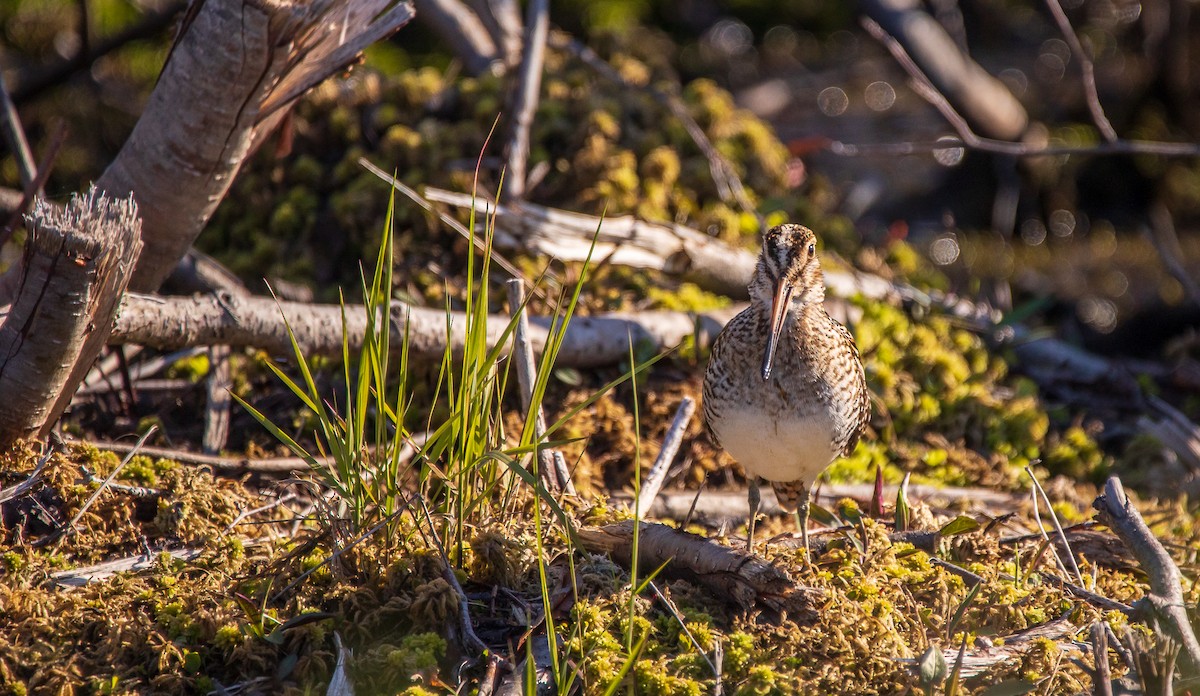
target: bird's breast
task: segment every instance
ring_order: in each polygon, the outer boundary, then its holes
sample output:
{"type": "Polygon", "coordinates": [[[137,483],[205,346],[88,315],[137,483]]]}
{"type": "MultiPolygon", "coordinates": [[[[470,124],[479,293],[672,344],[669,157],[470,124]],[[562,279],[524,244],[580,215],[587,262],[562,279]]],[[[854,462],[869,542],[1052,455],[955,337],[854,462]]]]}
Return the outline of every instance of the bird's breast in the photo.
{"type": "Polygon", "coordinates": [[[836,455],[833,447],[834,427],[832,416],[825,413],[813,414],[805,418],[790,417],[785,413],[772,414],[755,408],[724,408],[719,420],[710,424],[720,443],[746,470],[748,475],[761,477],[770,481],[786,481],[803,480],[810,483],[832,462],[836,455]]]}

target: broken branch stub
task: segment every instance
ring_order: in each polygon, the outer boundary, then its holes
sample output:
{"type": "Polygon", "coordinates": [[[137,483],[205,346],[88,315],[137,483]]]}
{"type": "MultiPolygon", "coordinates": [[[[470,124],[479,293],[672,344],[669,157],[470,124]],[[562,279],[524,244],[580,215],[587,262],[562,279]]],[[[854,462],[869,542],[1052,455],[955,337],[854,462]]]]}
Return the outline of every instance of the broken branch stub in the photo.
{"type": "Polygon", "coordinates": [[[117,304],[126,287],[141,246],[138,209],[132,198],[112,198],[93,188],[86,194],[73,196],[68,205],[60,207],[39,199],[27,219],[29,235],[21,267],[13,272],[21,277],[0,331],[0,435],[0,446],[6,446],[19,438],[44,437],[70,401],[75,390],[108,339],[114,325],[117,304]]]}
{"type": "Polygon", "coordinates": [[[1102,494],[1093,501],[1093,507],[1098,511],[1100,521],[1114,531],[1137,560],[1149,579],[1150,592],[1133,606],[1150,625],[1158,624],[1181,648],[1180,658],[1185,670],[1191,673],[1200,672],[1200,644],[1189,620],[1182,585],[1183,580],[1179,569],[1162,544],[1152,532],[1126,494],[1118,477],[1109,477],[1102,494]]]}

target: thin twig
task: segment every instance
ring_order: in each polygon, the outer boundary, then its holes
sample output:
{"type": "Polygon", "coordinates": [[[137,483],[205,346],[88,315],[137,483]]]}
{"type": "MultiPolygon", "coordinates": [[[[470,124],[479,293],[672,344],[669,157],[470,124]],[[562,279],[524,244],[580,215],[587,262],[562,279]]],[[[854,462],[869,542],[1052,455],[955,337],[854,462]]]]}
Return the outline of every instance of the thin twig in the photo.
{"type": "Polygon", "coordinates": [[[695,401],[686,395],[681,401],[673,421],[664,438],[660,452],[641,487],[636,504],[636,514],[639,519],[645,517],[658,494],[677,453],[688,425],[695,411],[695,401]]]}
{"type": "Polygon", "coordinates": [[[41,187],[34,185],[38,178],[38,170],[36,166],[16,108],[12,101],[9,91],[2,74],[0,74],[0,121],[3,125],[4,136],[15,157],[18,168],[18,172],[22,187],[27,190],[32,190],[36,195],[41,195],[41,187]]]}
{"type": "Polygon", "coordinates": [[[1187,270],[1182,261],[1183,252],[1176,232],[1176,228],[1169,209],[1160,198],[1152,203],[1149,210],[1149,224],[1145,234],[1150,238],[1167,270],[1184,288],[1194,305],[1200,306],[1200,287],[1192,273],[1187,270]]]}
{"type": "Polygon", "coordinates": [[[835,140],[824,140],[817,144],[837,155],[851,157],[904,156],[929,153],[953,149],[964,149],[1023,158],[1078,155],[1083,156],[1114,156],[1138,154],[1190,158],[1200,156],[1200,145],[1193,143],[1132,140],[1122,140],[1111,143],[1101,143],[1091,146],[1068,146],[1062,145],[1032,146],[1027,143],[997,140],[972,134],[971,138],[947,137],[925,142],[851,143],[835,140]]]}
{"type": "Polygon", "coordinates": [[[1052,581],[1071,594],[1102,610],[1109,611],[1118,611],[1131,616],[1134,612],[1133,607],[1091,591],[1052,573],[1041,570],[1040,574],[1042,578],[1052,581]]]}
{"type": "Polygon", "coordinates": [[[1046,4],[1070,48],[1072,53],[1080,64],[1087,104],[1093,120],[1105,140],[1111,143],[1119,140],[1116,132],[1105,114],[1098,95],[1093,62],[1086,52],[1059,1],[1055,0],[1046,0],[1046,4]]]}
{"type": "MultiPolygon", "coordinates": [[[[358,164],[368,171],[389,184],[396,190],[412,200],[429,213],[435,215],[445,224],[470,241],[478,250],[488,252],[492,260],[513,278],[518,278],[528,283],[528,278],[513,264],[506,259],[492,246],[488,244],[485,239],[472,233],[468,228],[451,216],[436,209],[424,196],[375,165],[364,157],[358,160],[358,164]]],[[[545,300],[545,295],[534,285],[534,292],[545,300]]]]}
{"type": "Polygon", "coordinates": [[[1098,620],[1093,623],[1090,630],[1090,636],[1094,663],[1093,680],[1093,696],[1113,696],[1110,671],[1108,661],[1108,646],[1107,633],[1105,629],[1105,622],[1098,620]]]}
{"type": "Polygon", "coordinates": [[[962,567],[939,558],[931,557],[929,559],[930,564],[944,569],[953,574],[963,578],[969,588],[984,583],[985,579],[979,575],[962,567]]]}
{"type": "MultiPolygon", "coordinates": [[[[459,618],[460,628],[467,648],[480,657],[486,656],[489,652],[487,646],[475,633],[469,611],[469,601],[451,566],[448,556],[434,525],[431,514],[423,498],[417,495],[417,500],[424,515],[426,523],[429,527],[429,533],[442,561],[442,576],[455,592],[459,600],[459,618]]],[[[411,508],[411,501],[405,498],[405,506],[411,508]]],[[[418,529],[425,535],[419,524],[418,529]]]]}
{"type": "Polygon", "coordinates": [[[964,143],[975,147],[980,141],[980,136],[976,135],[965,119],[933,84],[926,74],[916,63],[900,43],[874,20],[864,16],[860,21],[865,30],[884,46],[910,77],[911,86],[918,94],[932,105],[955,130],[964,143]]]}
{"type": "Polygon", "coordinates": [[[6,244],[11,238],[13,232],[21,220],[22,215],[27,211],[48,179],[54,163],[66,139],[67,127],[60,121],[55,128],[44,153],[37,165],[35,178],[23,189],[21,201],[12,212],[3,229],[0,229],[0,246],[6,244]]]}
{"type": "Polygon", "coordinates": [[[513,200],[524,199],[528,182],[527,166],[530,149],[530,131],[539,100],[547,38],[549,31],[549,0],[530,0],[527,5],[525,34],[519,80],[511,110],[513,115],[508,142],[507,169],[504,179],[506,192],[513,200]]]}
{"type": "Polygon", "coordinates": [[[1160,542],[1149,529],[1137,510],[1128,499],[1118,478],[1109,477],[1102,494],[1095,499],[1093,506],[1100,514],[1100,519],[1116,533],[1139,562],[1149,579],[1150,591],[1135,607],[1146,619],[1160,621],[1181,647],[1181,656],[1188,670],[1200,670],[1200,645],[1190,623],[1182,590],[1182,577],[1180,571],[1160,542]]]}
{"type": "Polygon", "coordinates": [[[549,490],[555,492],[565,491],[574,496],[575,490],[564,460],[553,448],[541,446],[545,438],[546,428],[546,419],[540,402],[531,412],[534,383],[536,375],[532,346],[529,339],[529,327],[524,284],[522,280],[513,278],[506,282],[511,315],[516,317],[516,326],[513,335],[513,349],[523,410],[527,418],[534,418],[534,437],[538,445],[537,454],[540,476],[546,483],[549,490]]]}
{"type": "Polygon", "coordinates": [[[265,505],[248,510],[245,510],[238,514],[233,521],[228,524],[224,531],[229,532],[246,518],[272,510],[299,497],[294,493],[288,493],[265,505]]]}
{"type": "MultiPolygon", "coordinates": [[[[1033,494],[1034,500],[1034,513],[1038,523],[1039,529],[1043,529],[1038,512],[1037,498],[1039,494],[1045,503],[1057,535],[1064,548],[1070,564],[1070,569],[1081,586],[1083,582],[1083,578],[1066,535],[1049,499],[1033,471],[1031,467],[1026,466],[1025,471],[1031,479],[1034,490],[1033,494]]],[[[1057,559],[1058,557],[1057,549],[1051,547],[1057,559]]],[[[1064,565],[1059,558],[1060,566],[1064,565]]],[[[1044,537],[1049,541],[1048,536],[1044,537]]]]}
{"type": "MultiPolygon", "coordinates": [[[[307,461],[298,457],[284,457],[257,459],[208,455],[176,449],[155,447],[142,447],[139,452],[149,457],[172,460],[180,463],[210,467],[216,472],[228,475],[233,475],[246,472],[267,473],[287,473],[307,470],[312,468],[307,461]]],[[[118,442],[93,441],[88,443],[100,450],[121,453],[131,452],[137,446],[118,442]]],[[[325,466],[333,463],[333,457],[314,457],[318,465],[325,466]]]]}
{"type": "Polygon", "coordinates": [[[156,425],[152,425],[141,437],[129,452],[87,500],[67,525],[59,541],[61,545],[62,540],[74,533],[75,526],[99,496],[112,482],[117,475],[139,451],[142,446],[158,429],[156,425]]]}
{"type": "Polygon", "coordinates": [[[209,372],[206,382],[206,393],[205,426],[202,444],[202,449],[205,454],[215,455],[225,447],[229,432],[232,400],[230,391],[232,387],[231,366],[231,349],[224,345],[214,345],[209,350],[209,372]]]}
{"type": "Polygon", "coordinates": [[[942,139],[934,143],[896,143],[877,146],[852,145],[830,141],[828,146],[833,153],[842,155],[885,154],[899,155],[958,147],[999,154],[1024,157],[1079,154],[1094,155],[1143,154],[1192,157],[1200,156],[1200,145],[1192,143],[1169,143],[1150,141],[1132,141],[1114,140],[1086,148],[1070,147],[1032,147],[1025,143],[1001,140],[979,136],[966,120],[937,88],[899,42],[872,19],[863,16],[861,20],[863,28],[884,46],[910,77],[910,84],[914,91],[932,105],[951,126],[958,135],[958,140],[942,139]]]}
{"type": "Polygon", "coordinates": [[[705,661],[713,672],[716,678],[720,679],[720,668],[707,655],[688,627],[684,618],[673,601],[663,593],[654,581],[649,581],[648,584],[659,600],[668,610],[679,625],[691,644],[705,661]]]}
{"type": "Polygon", "coordinates": [[[107,484],[94,474],[84,468],[84,482],[88,484],[99,483],[115,493],[120,493],[134,498],[145,499],[159,497],[165,495],[165,491],[153,488],[120,484],[113,482],[108,482],[107,484]]]}

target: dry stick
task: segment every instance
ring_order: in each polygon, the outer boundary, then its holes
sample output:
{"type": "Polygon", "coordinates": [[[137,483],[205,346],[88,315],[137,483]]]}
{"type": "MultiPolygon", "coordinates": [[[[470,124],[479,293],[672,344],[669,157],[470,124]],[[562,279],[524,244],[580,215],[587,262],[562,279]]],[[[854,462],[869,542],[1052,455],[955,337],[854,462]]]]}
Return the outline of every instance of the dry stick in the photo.
{"type": "Polygon", "coordinates": [[[1183,287],[1194,304],[1200,307],[1200,286],[1192,274],[1187,270],[1182,261],[1183,254],[1170,211],[1160,198],[1152,203],[1149,212],[1149,224],[1145,234],[1149,237],[1168,271],[1183,287]]]}
{"type": "Polygon", "coordinates": [[[11,99],[9,91],[2,74],[0,74],[0,117],[3,121],[4,136],[14,154],[18,168],[18,172],[22,187],[28,190],[32,189],[36,195],[41,195],[41,186],[33,186],[38,177],[38,169],[35,164],[17,111],[11,99]]]}
{"type": "Polygon", "coordinates": [[[515,200],[524,199],[527,186],[527,166],[530,148],[530,131],[539,100],[547,38],[549,31],[549,0],[530,0],[527,6],[525,36],[519,81],[512,106],[513,117],[509,137],[506,173],[504,177],[504,186],[508,195],[515,200]]]}
{"type": "Polygon", "coordinates": [[[232,384],[230,360],[231,352],[229,346],[215,345],[209,349],[210,370],[206,384],[207,405],[205,411],[205,427],[202,444],[202,449],[205,454],[217,454],[225,447],[229,434],[231,411],[231,392],[232,384]]]}
{"type": "Polygon", "coordinates": [[[34,180],[23,189],[20,201],[12,211],[10,216],[3,229],[0,229],[0,245],[6,244],[10,239],[23,214],[27,211],[48,179],[56,159],[66,139],[67,130],[65,125],[59,121],[50,138],[46,150],[37,165],[34,180]]]}
{"type": "Polygon", "coordinates": [[[636,516],[641,519],[646,516],[654,502],[679,449],[684,435],[695,410],[695,401],[686,395],[681,401],[673,421],[664,438],[662,447],[641,488],[636,503],[636,516]]]}
{"type": "Polygon", "coordinates": [[[1136,509],[1128,499],[1118,478],[1109,477],[1102,494],[1095,499],[1093,506],[1099,513],[1101,522],[1110,527],[1121,539],[1149,577],[1150,592],[1134,606],[1146,621],[1161,621],[1174,640],[1181,644],[1181,655],[1188,671],[1200,670],[1200,644],[1190,624],[1181,587],[1182,579],[1180,571],[1162,545],[1149,529],[1136,509]]]}
{"type": "Polygon", "coordinates": [[[1087,104],[1094,122],[1106,141],[1111,143],[1119,140],[1116,132],[1105,114],[1098,95],[1093,62],[1084,49],[1076,33],[1058,0],[1046,0],[1046,4],[1068,44],[1072,53],[1080,64],[1087,104]]]}
{"type": "MultiPolygon", "coordinates": [[[[1043,534],[1043,538],[1049,541],[1049,537],[1042,528],[1040,517],[1038,513],[1037,497],[1039,493],[1047,507],[1057,535],[1067,554],[1071,570],[1081,586],[1083,582],[1083,578],[1062,526],[1047,495],[1030,466],[1026,466],[1025,471],[1031,479],[1034,490],[1033,495],[1034,511],[1039,527],[1043,534]]],[[[1052,546],[1052,550],[1058,558],[1057,549],[1052,546]]],[[[1060,567],[1062,564],[1061,558],[1059,559],[1060,567]]]]}
{"type": "Polygon", "coordinates": [[[1090,632],[1091,645],[1094,662],[1093,679],[1093,696],[1113,696],[1111,677],[1108,660],[1107,634],[1105,630],[1105,622],[1098,620],[1091,625],[1090,632]]]}
{"type": "MultiPolygon", "coordinates": [[[[251,509],[242,511],[224,530],[225,534],[229,532],[246,518],[272,510],[299,497],[294,493],[288,493],[267,504],[251,509]]],[[[288,520],[279,520],[282,522],[288,520]]]]}
{"type": "Polygon", "coordinates": [[[506,284],[511,313],[517,320],[513,336],[513,347],[522,405],[526,418],[534,418],[534,434],[538,447],[536,451],[539,465],[539,473],[551,492],[564,491],[571,495],[576,494],[565,460],[560,452],[553,448],[540,446],[545,439],[546,421],[543,409],[540,403],[531,411],[534,382],[536,374],[532,348],[529,338],[529,325],[523,280],[510,278],[506,284]]]}
{"type": "Polygon", "coordinates": [[[1186,415],[1158,396],[1148,395],[1146,401],[1151,411],[1162,417],[1157,421],[1145,415],[1139,420],[1139,424],[1163,443],[1172,449],[1195,471],[1200,471],[1200,427],[1190,421],[1186,415]]]}
{"type": "Polygon", "coordinates": [[[339,634],[335,631],[334,635],[335,651],[336,658],[334,671],[327,688],[325,696],[354,696],[353,682],[348,673],[348,664],[352,658],[352,652],[344,646],[339,634]]]}
{"type": "Polygon", "coordinates": [[[117,475],[124,467],[138,452],[141,447],[151,435],[157,431],[157,426],[153,425],[141,437],[129,452],[87,500],[70,521],[58,543],[60,545],[65,538],[73,533],[75,526],[99,496],[112,482],[117,475]]]}
{"type": "MultiPolygon", "coordinates": [[[[180,463],[210,467],[217,473],[225,475],[237,475],[247,472],[271,474],[283,474],[311,469],[310,463],[298,457],[289,457],[254,459],[242,457],[224,457],[190,452],[176,449],[153,447],[142,447],[139,452],[149,457],[172,460],[180,463]]],[[[95,441],[88,443],[102,451],[111,451],[119,454],[131,452],[136,446],[123,443],[95,441]]],[[[333,457],[314,457],[318,465],[326,466],[333,463],[333,457]]]]}
{"type": "Polygon", "coordinates": [[[672,114],[683,126],[708,161],[710,175],[722,200],[726,202],[735,202],[745,211],[757,215],[757,209],[749,198],[741,179],[725,157],[718,151],[702,128],[691,115],[687,107],[678,96],[650,86],[639,86],[628,81],[615,69],[592,49],[564,32],[556,32],[549,40],[556,49],[567,51],[608,80],[627,89],[641,89],[670,110],[672,114]]]}
{"type": "MultiPolygon", "coordinates": [[[[431,537],[437,550],[441,561],[443,577],[454,591],[458,599],[459,609],[459,625],[468,648],[482,658],[489,653],[486,645],[477,635],[474,630],[469,611],[469,601],[450,564],[448,556],[439,536],[428,507],[423,497],[416,495],[417,499],[429,530],[429,536],[425,540],[427,545],[431,537]]],[[[405,498],[405,506],[410,509],[415,521],[415,515],[411,509],[411,501],[405,498]]],[[[425,532],[418,523],[418,529],[424,538],[425,532]]]]}
{"type": "Polygon", "coordinates": [[[57,448],[53,443],[53,437],[51,443],[47,448],[45,452],[38,462],[34,469],[24,481],[11,487],[0,490],[0,503],[2,503],[22,495],[33,487],[39,480],[44,470],[57,448]]]}
{"type": "MultiPolygon", "coordinates": [[[[49,576],[52,581],[63,588],[82,587],[92,582],[105,579],[119,572],[140,571],[155,567],[161,555],[165,553],[175,559],[187,561],[200,557],[206,549],[194,547],[175,550],[162,550],[158,552],[107,561],[90,566],[55,572],[49,576]]],[[[243,541],[248,546],[253,546],[257,541],[243,541]]]]}
{"type": "Polygon", "coordinates": [[[1058,584],[1064,590],[1098,608],[1107,611],[1119,611],[1128,616],[1134,613],[1133,607],[1088,590],[1052,573],[1042,571],[1038,574],[1043,578],[1058,584]]]}

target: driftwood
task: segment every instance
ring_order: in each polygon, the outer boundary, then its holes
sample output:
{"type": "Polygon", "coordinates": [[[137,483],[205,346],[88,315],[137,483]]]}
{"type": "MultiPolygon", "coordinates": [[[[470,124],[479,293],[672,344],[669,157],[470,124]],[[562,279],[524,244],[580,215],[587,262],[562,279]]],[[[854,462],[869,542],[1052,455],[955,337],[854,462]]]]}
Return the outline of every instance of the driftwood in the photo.
{"type": "Polygon", "coordinates": [[[477,213],[496,213],[496,232],[494,242],[499,248],[518,249],[567,261],[583,261],[587,256],[592,238],[596,236],[596,247],[591,257],[616,265],[659,270],[690,280],[707,289],[739,299],[748,298],[746,287],[757,261],[756,254],[729,245],[684,225],[652,223],[626,216],[600,218],[527,203],[501,204],[465,194],[428,187],[424,196],[429,200],[463,208],[474,206],[477,213]]]}
{"type": "Polygon", "coordinates": [[[21,266],[12,271],[21,281],[0,330],[0,427],[0,443],[10,443],[20,438],[43,438],[66,407],[108,338],[116,309],[141,246],[138,209],[131,199],[116,199],[93,190],[73,197],[65,207],[52,206],[40,200],[28,220],[29,236],[21,266]]]}
{"type": "Polygon", "coordinates": [[[1153,625],[1160,625],[1181,647],[1180,655],[1181,663],[1186,671],[1192,673],[1200,672],[1200,644],[1190,623],[1182,590],[1182,577],[1178,568],[1163,546],[1150,530],[1137,510],[1128,499],[1118,478],[1110,476],[1102,494],[1095,499],[1093,506],[1099,513],[1100,520],[1117,534],[1135,557],[1149,578],[1150,592],[1135,604],[1135,608],[1144,620],[1153,625]]]}
{"type": "MultiPolygon", "coordinates": [[[[661,573],[664,577],[682,579],[710,590],[713,595],[747,611],[757,608],[764,608],[787,616],[798,622],[813,621],[817,616],[816,603],[819,592],[796,584],[784,571],[760,558],[720,544],[712,540],[659,524],[642,523],[638,537],[638,567],[652,569],[667,564],[661,573]]],[[[632,561],[633,521],[627,521],[596,528],[578,529],[578,538],[587,551],[611,556],[616,562],[628,567],[632,561]]]]}
{"type": "Polygon", "coordinates": [[[156,290],[189,248],[228,189],[243,161],[274,127],[294,100],[322,79],[350,63],[363,48],[399,28],[413,16],[412,6],[404,2],[389,8],[389,0],[318,0],[312,3],[247,3],[240,0],[210,0],[192,5],[143,114],[120,152],[97,182],[98,188],[120,198],[133,193],[143,218],[145,247],[130,284],[134,290],[156,290]]]}

